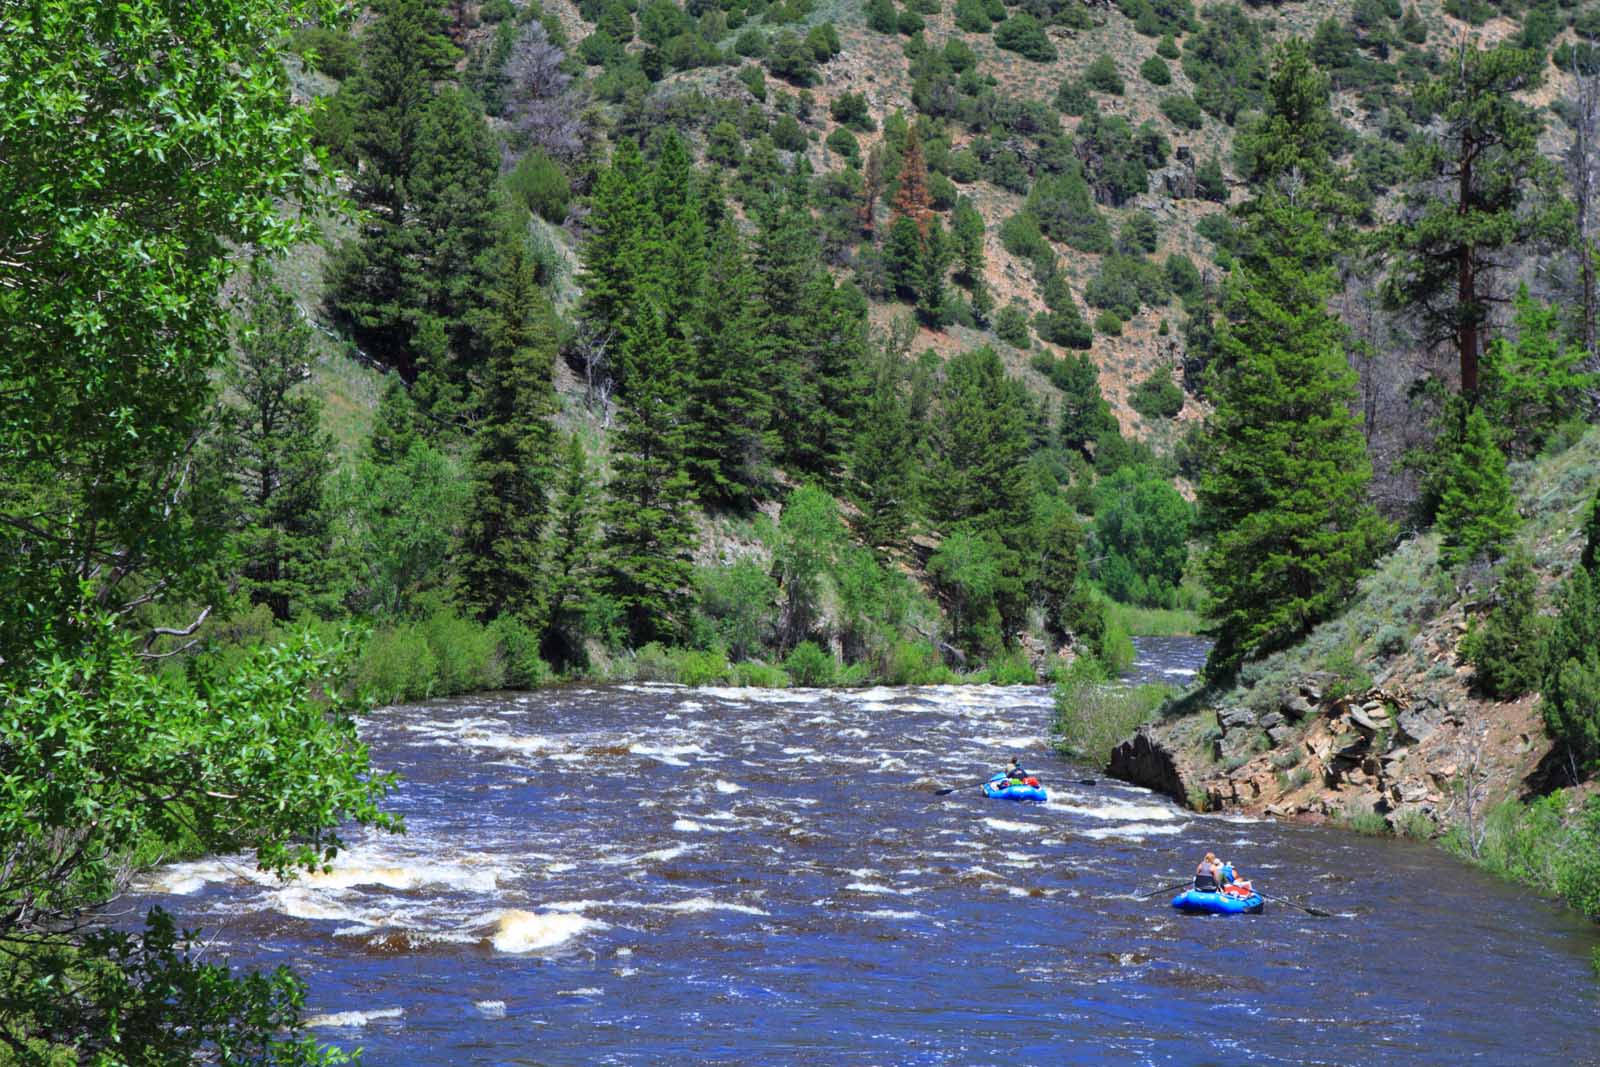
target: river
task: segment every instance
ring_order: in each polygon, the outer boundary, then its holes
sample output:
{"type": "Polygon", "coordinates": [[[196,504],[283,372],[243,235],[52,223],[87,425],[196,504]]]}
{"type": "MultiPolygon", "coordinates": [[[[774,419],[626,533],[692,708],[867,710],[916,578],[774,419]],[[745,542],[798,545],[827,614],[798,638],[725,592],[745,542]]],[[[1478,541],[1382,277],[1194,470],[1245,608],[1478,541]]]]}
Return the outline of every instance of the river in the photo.
{"type": "MultiPolygon", "coordinates": [[[[135,903],[160,903],[211,937],[210,952],[250,967],[291,963],[308,980],[317,1036],[365,1052],[368,1066],[547,1064],[1254,1064],[1600,1064],[1600,986],[1588,970],[1594,927],[1423,845],[1232,817],[1196,816],[1144,790],[1102,780],[1048,752],[1049,691],[1043,687],[761,691],[621,685],[484,696],[380,709],[363,727],[376,763],[405,777],[392,805],[407,818],[406,836],[356,835],[332,873],[279,886],[234,860],[188,862],[153,873],[135,903]],[[1179,880],[1209,848],[1236,862],[1267,896],[1301,897],[1338,916],[1318,919],[1279,903],[1257,917],[1188,917],[1170,911],[1170,893],[1135,895],[1179,880]],[[984,800],[973,787],[939,798],[933,790],[978,779],[1018,754],[1052,790],[1044,806],[984,800]]],[[[1141,640],[1136,676],[1183,680],[1205,654],[1192,639],[1141,640]]]]}

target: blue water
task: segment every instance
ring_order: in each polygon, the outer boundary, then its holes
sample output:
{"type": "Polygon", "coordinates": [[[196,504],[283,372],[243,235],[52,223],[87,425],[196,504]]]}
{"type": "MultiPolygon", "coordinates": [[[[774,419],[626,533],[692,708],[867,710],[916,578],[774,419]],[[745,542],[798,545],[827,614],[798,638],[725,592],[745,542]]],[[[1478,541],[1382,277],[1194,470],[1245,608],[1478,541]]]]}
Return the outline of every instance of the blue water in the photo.
{"type": "MultiPolygon", "coordinates": [[[[333,875],[282,887],[231,861],[205,861],[161,870],[143,892],[213,936],[211,951],[246,965],[292,964],[307,977],[319,1038],[366,1051],[367,1065],[630,1064],[1264,1064],[1600,1064],[1600,988],[1587,969],[1594,928],[1421,845],[1182,812],[1165,800],[1060,761],[1046,750],[1049,692],[1043,688],[761,692],[644,686],[550,691],[385,708],[365,727],[376,761],[407,779],[394,801],[410,826],[406,837],[358,836],[333,875]],[[1178,880],[1208,848],[1236,862],[1270,901],[1264,916],[1202,918],[1172,913],[1169,891],[1135,897],[1178,880]],[[1040,773],[1053,796],[1044,806],[983,800],[975,783],[1015,754],[1040,773]],[[1272,901],[1298,895],[1341,917],[1321,920],[1272,901]],[[939,798],[934,789],[966,782],[973,786],[939,798]]],[[[1145,673],[1192,669],[1203,650],[1178,638],[1170,647],[1140,643],[1145,673]]]]}

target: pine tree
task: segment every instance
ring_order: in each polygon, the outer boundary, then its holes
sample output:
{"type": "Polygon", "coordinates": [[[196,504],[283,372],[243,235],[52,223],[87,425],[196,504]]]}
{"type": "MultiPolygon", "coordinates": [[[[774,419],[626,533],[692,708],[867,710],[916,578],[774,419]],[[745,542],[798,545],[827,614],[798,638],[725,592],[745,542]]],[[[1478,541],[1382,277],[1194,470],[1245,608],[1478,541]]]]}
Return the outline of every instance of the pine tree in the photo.
{"type": "Polygon", "coordinates": [[[892,221],[884,248],[884,264],[890,280],[901,297],[908,300],[915,300],[924,281],[924,240],[915,220],[907,216],[899,216],[892,221]]]}
{"type": "Polygon", "coordinates": [[[660,140],[657,157],[649,179],[651,205],[657,220],[664,253],[654,265],[658,268],[658,284],[666,289],[661,307],[668,310],[668,325],[679,337],[699,301],[705,280],[708,246],[703,197],[699,195],[692,160],[687,147],[676,131],[669,128],[660,140]]]}
{"type": "Polygon", "coordinates": [[[1462,411],[1463,421],[1458,439],[1440,471],[1439,501],[1436,522],[1442,536],[1439,560],[1446,566],[1452,568],[1486,553],[1497,554],[1514,533],[1519,523],[1505,457],[1496,444],[1493,431],[1481,408],[1462,411]]]}
{"type": "Polygon", "coordinates": [[[1100,389],[1098,368],[1086,353],[1068,354],[1060,363],[1061,373],[1051,376],[1063,393],[1059,419],[1059,438],[1062,446],[1088,456],[1095,442],[1105,433],[1120,429],[1100,389]]]}
{"type": "Polygon", "coordinates": [[[553,313],[538,286],[530,256],[519,241],[503,251],[490,292],[487,340],[490,352],[478,403],[483,415],[473,435],[472,490],[460,548],[460,599],[484,622],[508,614],[535,628],[544,623],[547,583],[542,572],[549,507],[548,490],[554,479],[552,418],[555,408],[552,373],[556,343],[553,313]]]}
{"type": "Polygon", "coordinates": [[[637,645],[654,640],[673,641],[687,631],[692,573],[691,551],[695,540],[692,482],[686,470],[686,419],[683,412],[685,356],[668,335],[660,313],[647,305],[635,314],[621,341],[634,374],[625,400],[605,515],[606,589],[620,611],[631,638],[637,645]]]}
{"type": "Polygon", "coordinates": [[[1580,347],[1564,344],[1558,310],[1534,300],[1523,282],[1513,300],[1515,340],[1499,336],[1489,346],[1481,363],[1481,404],[1500,441],[1511,454],[1526,457],[1536,454],[1553,428],[1564,419],[1578,414],[1596,377],[1584,371],[1585,354],[1580,347]]]}
{"type": "Polygon", "coordinates": [[[598,502],[593,471],[579,437],[569,435],[561,458],[550,537],[548,645],[553,649],[550,658],[559,664],[583,662],[582,643],[586,632],[585,619],[598,581],[598,502]]]}
{"type": "MultiPolygon", "coordinates": [[[[1244,660],[1286,646],[1341,606],[1390,533],[1365,496],[1372,471],[1359,425],[1351,411],[1357,383],[1345,360],[1346,329],[1326,308],[1335,287],[1338,213],[1329,209],[1337,195],[1316,184],[1333,176],[1328,170],[1306,174],[1290,166],[1287,179],[1266,183],[1241,212],[1245,220],[1242,258],[1225,294],[1213,383],[1214,406],[1205,451],[1209,461],[1198,486],[1199,526],[1209,540],[1200,565],[1212,591],[1211,626],[1217,640],[1208,661],[1208,673],[1224,675],[1244,660]]],[[[1270,85],[1269,107],[1251,147],[1256,160],[1280,161],[1313,151],[1328,123],[1327,83],[1305,64],[1303,54],[1292,49],[1280,57],[1270,85]]]]}
{"type": "Polygon", "coordinates": [[[1581,558],[1581,565],[1591,570],[1595,570],[1597,560],[1600,556],[1600,492],[1597,492],[1590,507],[1589,515],[1583,529],[1585,543],[1581,558]]]}
{"type": "Polygon", "coordinates": [[[353,101],[354,144],[360,161],[355,196],[369,212],[360,234],[341,247],[330,268],[329,303],[348,325],[358,344],[371,356],[400,370],[409,379],[415,376],[413,279],[417,236],[410,224],[415,198],[411,186],[424,117],[434,96],[433,82],[449,73],[458,53],[445,36],[445,20],[433,0],[390,0],[381,7],[379,19],[362,35],[364,61],[346,90],[353,101]]]}
{"type": "Polygon", "coordinates": [[[1518,547],[1508,554],[1495,590],[1496,605],[1482,625],[1474,624],[1460,643],[1460,653],[1475,667],[1473,687],[1481,693],[1503,699],[1513,699],[1538,687],[1545,667],[1545,634],[1537,603],[1538,578],[1533,570],[1532,559],[1525,549],[1518,547]]]}
{"type": "Polygon", "coordinates": [[[1407,154],[1408,187],[1404,215],[1384,231],[1383,240],[1392,260],[1384,298],[1391,307],[1419,314],[1430,341],[1452,340],[1458,354],[1461,392],[1475,402],[1479,389],[1479,364],[1492,295],[1485,277],[1507,251],[1534,240],[1555,236],[1567,225],[1570,209],[1554,192],[1560,186],[1555,164],[1540,154],[1537,144],[1544,125],[1540,113],[1515,94],[1537,87],[1542,78],[1543,51],[1524,51],[1506,43],[1487,50],[1462,44],[1458,57],[1414,94],[1417,112],[1432,119],[1439,135],[1417,138],[1407,154]],[[1443,185],[1452,195],[1439,195],[1443,185]]]}
{"type": "Polygon", "coordinates": [[[234,547],[240,557],[243,590],[252,603],[268,605],[276,619],[285,620],[307,611],[327,613],[338,600],[328,562],[331,532],[323,485],[331,468],[332,438],[320,429],[321,403],[301,387],[310,380],[313,332],[290,296],[259,271],[253,273],[247,295],[248,318],[237,336],[237,358],[227,373],[228,388],[238,402],[227,405],[221,417],[219,451],[239,482],[239,515],[234,547]]]}
{"type": "Polygon", "coordinates": [[[463,392],[484,354],[484,341],[479,335],[477,319],[489,286],[490,252],[496,241],[494,188],[498,172],[498,152],[477,100],[461,90],[449,89],[440,92],[425,110],[417,140],[415,163],[409,186],[415,249],[405,281],[409,307],[414,315],[424,315],[438,323],[446,340],[446,363],[425,368],[463,392]]]}
{"type": "Polygon", "coordinates": [[[880,352],[873,369],[871,391],[863,411],[862,428],[856,440],[851,463],[851,497],[862,512],[858,527],[865,544],[876,547],[898,543],[908,527],[916,482],[916,440],[904,380],[901,354],[894,350],[880,352]]]}
{"type": "Polygon", "coordinates": [[[945,324],[946,308],[946,294],[945,277],[951,261],[950,246],[940,221],[935,216],[928,227],[921,252],[916,289],[918,315],[925,324],[934,329],[939,329],[945,324]]]}
{"type": "Polygon", "coordinates": [[[952,231],[955,254],[959,267],[958,279],[976,293],[978,287],[982,285],[985,268],[984,239],[985,228],[982,216],[967,197],[963,197],[957,201],[952,217],[952,231]]]}
{"type": "Polygon", "coordinates": [[[702,501],[744,506],[758,498],[768,477],[770,403],[762,381],[759,307],[755,296],[756,282],[742,240],[731,218],[725,216],[712,242],[702,298],[694,310],[691,377],[687,416],[690,424],[687,465],[702,501]]]}
{"type": "Polygon", "coordinates": [[[1542,687],[1544,716],[1548,732],[1567,750],[1574,768],[1580,772],[1600,768],[1600,577],[1588,566],[1577,567],[1563,584],[1558,599],[1558,610],[1546,647],[1546,667],[1542,687]]]}
{"type": "Polygon", "coordinates": [[[644,255],[656,224],[649,194],[645,164],[636,144],[624,138],[616,147],[611,165],[599,176],[592,199],[591,210],[586,222],[590,232],[583,246],[583,269],[580,277],[583,293],[581,313],[591,331],[615,344],[647,284],[644,278],[651,268],[644,255]]]}

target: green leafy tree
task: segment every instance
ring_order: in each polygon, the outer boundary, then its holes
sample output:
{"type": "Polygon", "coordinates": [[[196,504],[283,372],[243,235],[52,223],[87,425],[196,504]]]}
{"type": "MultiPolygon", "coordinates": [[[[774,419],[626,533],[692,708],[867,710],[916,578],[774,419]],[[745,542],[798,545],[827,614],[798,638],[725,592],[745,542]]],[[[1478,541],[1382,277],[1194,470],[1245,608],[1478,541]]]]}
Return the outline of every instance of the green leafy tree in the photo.
{"type": "Polygon", "coordinates": [[[324,486],[331,467],[332,437],[321,430],[321,405],[316,396],[302,387],[309,383],[313,333],[289,294],[274,285],[264,271],[254,273],[246,297],[246,318],[238,332],[236,357],[225,376],[232,400],[222,411],[217,445],[222,461],[238,482],[238,510],[233,548],[240,560],[244,593],[252,603],[267,605],[279,621],[308,611],[326,615],[339,600],[330,561],[331,527],[324,486]]]}
{"type": "Polygon", "coordinates": [[[1388,305],[1417,314],[1430,341],[1452,341],[1458,356],[1461,392],[1476,402],[1479,386],[1479,365],[1493,292],[1487,277],[1509,252],[1530,242],[1559,235],[1568,224],[1571,208],[1554,193],[1559,186],[1556,164],[1539,153],[1538,143],[1543,127],[1542,115],[1516,95],[1539,86],[1544,55],[1501,44],[1489,50],[1463,45],[1457,57],[1414,93],[1415,110],[1431,119],[1434,133],[1414,139],[1405,159],[1409,180],[1403,215],[1384,231],[1383,240],[1392,262],[1384,293],[1388,305]]]}
{"type": "Polygon", "coordinates": [[[780,514],[773,550],[774,568],[778,575],[782,601],[780,628],[783,648],[792,648],[813,634],[821,619],[826,577],[844,543],[844,530],[835,501],[824,489],[809,484],[793,491],[780,514]]]}
{"type": "Polygon", "coordinates": [[[1096,488],[1095,533],[1104,556],[1097,570],[1102,586],[1113,599],[1152,606],[1171,606],[1188,557],[1188,541],[1193,518],[1193,508],[1166,479],[1145,468],[1122,468],[1096,488]]]}
{"type": "Polygon", "coordinates": [[[545,623],[547,607],[546,528],[550,515],[549,487],[555,481],[553,364],[556,347],[554,314],[538,286],[527,250],[518,241],[504,252],[488,296],[489,320],[485,331],[490,352],[479,399],[482,416],[473,433],[474,450],[470,470],[472,486],[460,547],[460,599],[484,622],[507,614],[536,629],[545,623]]]}
{"type": "Polygon", "coordinates": [[[957,638],[967,647],[986,654],[996,653],[1004,646],[1006,629],[1001,610],[1002,600],[1016,583],[1007,573],[1010,555],[993,532],[976,530],[963,523],[954,529],[929,558],[928,572],[946,604],[957,638]]]}
{"type": "Polygon", "coordinates": [[[1447,567],[1457,566],[1486,553],[1497,555],[1517,529],[1519,522],[1505,456],[1496,444],[1494,433],[1482,409],[1458,410],[1455,416],[1462,420],[1459,432],[1454,434],[1438,477],[1438,508],[1435,521],[1441,533],[1440,561],[1447,567]]]}

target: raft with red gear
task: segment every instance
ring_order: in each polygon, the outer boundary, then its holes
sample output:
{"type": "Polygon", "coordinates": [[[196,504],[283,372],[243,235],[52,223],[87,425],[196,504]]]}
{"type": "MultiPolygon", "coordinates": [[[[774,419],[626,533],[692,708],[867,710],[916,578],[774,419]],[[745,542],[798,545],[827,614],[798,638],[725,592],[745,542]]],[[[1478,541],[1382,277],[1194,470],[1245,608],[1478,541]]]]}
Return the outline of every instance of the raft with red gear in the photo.
{"type": "Polygon", "coordinates": [[[981,787],[984,795],[992,799],[1002,799],[1014,801],[1043,802],[1049,799],[1046,790],[1041,787],[1037,778],[1030,776],[1022,780],[1012,779],[1003,773],[995,775],[981,787]]]}

